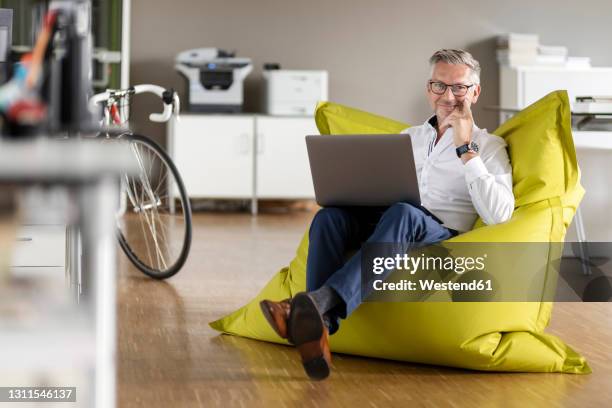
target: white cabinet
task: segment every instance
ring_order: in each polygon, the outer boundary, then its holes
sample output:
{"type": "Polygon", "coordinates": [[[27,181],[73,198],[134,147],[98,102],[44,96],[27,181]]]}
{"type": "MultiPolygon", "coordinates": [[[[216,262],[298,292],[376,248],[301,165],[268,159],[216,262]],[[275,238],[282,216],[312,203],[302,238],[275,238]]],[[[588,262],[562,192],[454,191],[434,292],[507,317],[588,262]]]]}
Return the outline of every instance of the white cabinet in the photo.
{"type": "MultiPolygon", "coordinates": [[[[571,68],[561,67],[531,66],[512,67],[500,66],[500,104],[501,108],[522,109],[551,92],[557,90],[567,90],[570,102],[574,104],[576,96],[603,95],[612,95],[612,67],[571,68]]],[[[512,114],[502,113],[500,119],[502,123],[512,114]]]]}
{"type": "Polygon", "coordinates": [[[17,267],[64,267],[66,264],[66,227],[63,225],[32,225],[28,226],[23,226],[18,229],[17,240],[14,250],[12,261],[12,266],[17,267]]]}
{"type": "Polygon", "coordinates": [[[256,197],[261,198],[314,198],[314,192],[305,140],[306,135],[318,134],[314,119],[310,118],[290,117],[286,118],[278,117],[265,117],[261,116],[256,118],[257,139],[256,176],[256,197]]]}
{"type": "Polygon", "coordinates": [[[313,117],[279,117],[263,115],[207,115],[185,114],[178,121],[174,120],[168,128],[168,149],[184,181],[189,196],[193,198],[228,199],[252,199],[253,211],[256,211],[256,199],[261,198],[290,199],[306,199],[315,197],[313,189],[305,141],[305,136],[318,133],[313,117]]]}
{"type": "Polygon", "coordinates": [[[18,228],[16,241],[12,249],[11,264],[12,271],[15,276],[36,275],[40,274],[49,275],[61,275],[66,270],[67,262],[66,256],[67,252],[66,229],[66,225],[25,225],[18,228]]]}
{"type": "Polygon", "coordinates": [[[66,225],[22,225],[17,230],[17,235],[11,248],[10,263],[10,268],[12,276],[20,278],[45,277],[62,278],[66,273],[69,267],[66,225]]]}
{"type": "Polygon", "coordinates": [[[169,134],[169,149],[175,163],[182,177],[189,196],[197,198],[251,198],[253,193],[254,173],[254,124],[252,116],[235,115],[230,117],[223,115],[182,115],[178,121],[173,121],[170,126],[171,130],[169,134]]]}

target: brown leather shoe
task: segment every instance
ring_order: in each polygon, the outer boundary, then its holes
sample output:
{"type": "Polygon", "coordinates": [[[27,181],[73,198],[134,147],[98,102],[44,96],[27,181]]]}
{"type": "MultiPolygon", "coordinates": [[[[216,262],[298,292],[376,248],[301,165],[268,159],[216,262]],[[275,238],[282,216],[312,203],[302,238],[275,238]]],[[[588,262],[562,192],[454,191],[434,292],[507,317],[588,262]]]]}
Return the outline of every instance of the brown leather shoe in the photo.
{"type": "Polygon", "coordinates": [[[269,300],[264,300],[260,302],[260,307],[264,316],[270,325],[281,338],[288,339],[287,323],[290,315],[290,305],[291,299],[286,299],[278,302],[269,300]]]}
{"type": "Polygon", "coordinates": [[[329,337],[328,330],[312,298],[305,292],[300,292],[292,299],[290,307],[290,314],[288,322],[288,334],[297,348],[301,356],[303,366],[307,374],[311,379],[318,380],[322,380],[328,377],[330,373],[331,363],[331,355],[329,347],[329,337]]]}

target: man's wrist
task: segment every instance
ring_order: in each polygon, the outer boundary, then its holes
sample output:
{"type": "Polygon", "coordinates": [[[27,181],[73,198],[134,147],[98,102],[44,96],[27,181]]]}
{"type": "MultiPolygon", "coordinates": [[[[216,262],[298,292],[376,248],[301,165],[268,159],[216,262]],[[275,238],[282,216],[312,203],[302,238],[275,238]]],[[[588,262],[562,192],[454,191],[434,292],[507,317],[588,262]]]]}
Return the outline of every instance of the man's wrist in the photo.
{"type": "Polygon", "coordinates": [[[465,153],[464,153],[460,158],[463,163],[464,164],[465,164],[470,160],[478,156],[478,153],[473,151],[469,151],[465,153]]]}
{"type": "Polygon", "coordinates": [[[461,159],[464,164],[468,161],[477,156],[479,151],[479,146],[475,142],[471,141],[472,142],[464,143],[455,148],[457,156],[461,159]]]}

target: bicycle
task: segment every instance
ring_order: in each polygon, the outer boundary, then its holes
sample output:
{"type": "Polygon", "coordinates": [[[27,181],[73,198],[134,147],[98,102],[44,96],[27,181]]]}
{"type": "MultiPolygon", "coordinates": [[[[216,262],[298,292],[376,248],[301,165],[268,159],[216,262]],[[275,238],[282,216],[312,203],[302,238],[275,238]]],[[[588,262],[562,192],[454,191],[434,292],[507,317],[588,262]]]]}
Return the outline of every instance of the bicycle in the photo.
{"type": "Polygon", "coordinates": [[[121,201],[117,219],[117,235],[120,246],[132,263],[145,274],[156,279],[166,279],[177,273],[185,263],[190,249],[192,237],[192,215],[189,199],[181,177],[175,165],[164,149],[152,140],[144,136],[135,134],[125,128],[129,120],[132,96],[144,93],[153,93],[162,99],[164,106],[163,112],[150,114],[149,119],[154,122],[166,122],[174,115],[178,115],[180,104],[177,92],[154,85],[139,85],[123,90],[108,90],[91,98],[89,103],[93,108],[102,104],[104,129],[97,137],[112,140],[122,140],[128,142],[140,170],[136,176],[125,175],[121,182],[121,201]]]}
{"type": "Polygon", "coordinates": [[[98,132],[100,128],[94,121],[92,114],[98,104],[103,104],[103,131],[97,136],[108,139],[121,139],[129,143],[140,171],[136,177],[123,176],[122,181],[120,210],[117,217],[118,223],[117,233],[120,246],[134,265],[147,275],[157,279],[165,279],[177,273],[186,261],[191,245],[192,232],[190,204],[180,175],[171,159],[159,145],[146,137],[124,130],[129,118],[131,96],[145,92],[152,92],[164,101],[164,113],[150,115],[150,119],[157,122],[167,121],[181,109],[177,93],[152,85],[142,85],[124,90],[109,90],[88,100],[91,90],[91,36],[88,17],[91,5],[88,0],[78,0],[73,2],[51,1],[32,52],[22,57],[10,81],[0,88],[0,113],[3,117],[3,134],[13,138],[32,137],[45,134],[50,137],[71,138],[98,132]],[[168,192],[177,199],[170,199],[168,192]]]}

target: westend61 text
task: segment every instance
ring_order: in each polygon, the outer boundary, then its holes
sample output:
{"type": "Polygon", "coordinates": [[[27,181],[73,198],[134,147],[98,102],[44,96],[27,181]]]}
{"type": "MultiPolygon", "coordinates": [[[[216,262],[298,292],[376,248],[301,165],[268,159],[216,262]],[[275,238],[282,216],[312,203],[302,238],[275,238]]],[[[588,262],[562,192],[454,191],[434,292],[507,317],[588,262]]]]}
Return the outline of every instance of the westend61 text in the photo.
{"type": "Polygon", "coordinates": [[[493,289],[491,280],[481,280],[483,279],[463,282],[438,282],[434,280],[419,280],[417,286],[417,282],[406,280],[401,280],[398,282],[386,282],[382,280],[375,280],[373,283],[374,290],[379,291],[435,291],[492,291],[493,289]]]}

